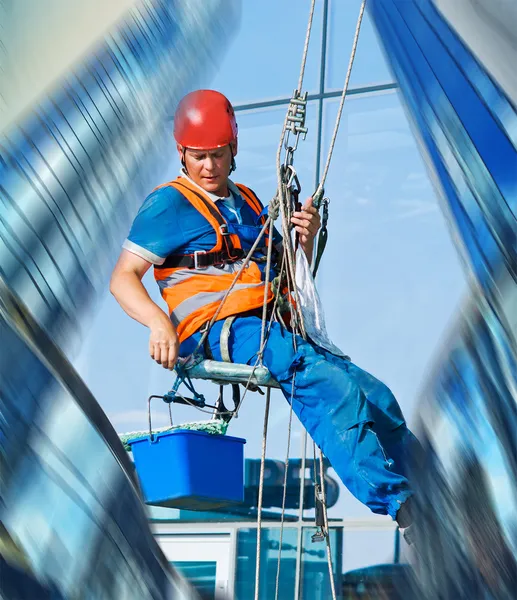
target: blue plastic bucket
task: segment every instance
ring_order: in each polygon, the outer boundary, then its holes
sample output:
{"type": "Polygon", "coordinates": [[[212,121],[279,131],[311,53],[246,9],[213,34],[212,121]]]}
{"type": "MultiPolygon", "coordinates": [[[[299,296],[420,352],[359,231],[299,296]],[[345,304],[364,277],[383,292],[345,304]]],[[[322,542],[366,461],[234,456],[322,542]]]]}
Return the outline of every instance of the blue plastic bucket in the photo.
{"type": "Polygon", "coordinates": [[[147,436],[130,441],[135,465],[146,504],[192,510],[204,511],[244,502],[244,439],[222,435],[217,435],[196,431],[178,429],[173,431],[154,435],[152,440],[147,436]]]}

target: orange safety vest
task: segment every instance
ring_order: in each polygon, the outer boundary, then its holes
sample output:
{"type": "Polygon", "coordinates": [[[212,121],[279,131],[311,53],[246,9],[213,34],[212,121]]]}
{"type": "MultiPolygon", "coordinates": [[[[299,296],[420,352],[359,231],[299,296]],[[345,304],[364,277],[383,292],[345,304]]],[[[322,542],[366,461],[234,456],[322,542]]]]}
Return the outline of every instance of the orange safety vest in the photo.
{"type": "MultiPolygon", "coordinates": [[[[155,265],[154,274],[162,295],[168,306],[171,320],[176,327],[180,342],[192,335],[214,316],[226,292],[233,282],[236,274],[242,265],[244,255],[239,237],[235,234],[228,233],[228,224],[213,201],[197,187],[184,177],[179,177],[175,180],[164,184],[155,189],[167,186],[174,187],[203,215],[214,229],[216,236],[216,245],[208,252],[197,252],[193,255],[168,257],[163,265],[155,265]],[[205,254],[222,258],[220,264],[202,267],[198,266],[198,260],[205,254]],[[173,262],[188,258],[195,266],[168,266],[173,262]]],[[[264,300],[264,285],[261,272],[256,263],[251,260],[241,274],[232,291],[225,301],[218,315],[217,320],[262,307],[264,300]]],[[[236,184],[244,199],[253,211],[259,216],[262,211],[262,206],[254,193],[242,184],[236,184]]],[[[273,300],[273,293],[269,285],[267,302],[273,300]]],[[[269,235],[265,243],[269,243],[269,235]]]]}

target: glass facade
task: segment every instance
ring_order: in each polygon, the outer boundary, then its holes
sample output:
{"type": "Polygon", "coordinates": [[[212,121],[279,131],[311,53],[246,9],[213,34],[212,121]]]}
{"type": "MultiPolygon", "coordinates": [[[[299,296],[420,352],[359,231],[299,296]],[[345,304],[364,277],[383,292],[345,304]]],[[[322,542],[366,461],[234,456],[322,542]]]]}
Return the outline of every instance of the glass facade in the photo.
{"type": "Polygon", "coordinates": [[[18,122],[12,123],[2,131],[0,161],[0,275],[52,337],[63,347],[70,348],[72,340],[76,341],[79,325],[99,293],[103,292],[107,277],[135,210],[152,182],[165,167],[164,157],[169,144],[169,136],[165,126],[168,106],[174,105],[192,82],[203,78],[203,70],[213,65],[208,49],[221,30],[229,32],[235,17],[235,6],[232,0],[197,1],[146,0],[138,7],[133,8],[90,54],[81,61],[18,122]]]}
{"type": "Polygon", "coordinates": [[[371,10],[411,113],[436,174],[449,210],[460,237],[468,265],[485,294],[490,294],[494,281],[503,269],[514,278],[517,272],[516,262],[517,236],[515,225],[517,210],[517,187],[515,176],[517,169],[517,141],[515,134],[517,115],[514,105],[457,35],[430,0],[419,2],[377,2],[371,2],[371,10]]]}
{"type": "Polygon", "coordinates": [[[0,511],[2,556],[7,570],[2,570],[1,586],[8,590],[18,590],[19,595],[7,596],[26,599],[38,597],[22,591],[40,587],[53,591],[56,598],[75,598],[80,589],[82,598],[186,599],[191,597],[188,586],[175,572],[170,571],[149,530],[138,492],[132,466],[109,422],[89,391],[57,348],[24,308],[3,286],[1,290],[0,337],[10,352],[2,352],[0,360],[1,387],[0,408],[0,511]],[[20,371],[19,364],[24,364],[26,371],[20,371]]]}
{"type": "Polygon", "coordinates": [[[215,598],[216,590],[216,562],[204,561],[174,561],[173,566],[188,579],[195,589],[199,591],[206,600],[210,598],[215,598]]]}
{"type": "MultiPolygon", "coordinates": [[[[293,593],[297,587],[297,556],[299,540],[298,529],[285,527],[280,546],[280,529],[268,527],[261,532],[260,581],[260,598],[266,599],[275,597],[278,571],[278,598],[287,600],[293,598],[293,593]],[[278,569],[279,555],[281,563],[278,569]]],[[[310,539],[316,530],[306,526],[301,532],[301,557],[299,579],[299,597],[305,599],[322,600],[331,596],[330,584],[326,552],[324,544],[313,544],[310,539]]],[[[235,590],[235,599],[245,599],[253,596],[255,584],[257,541],[256,529],[239,529],[238,533],[235,590]]],[[[338,586],[341,576],[341,557],[342,531],[331,529],[330,533],[332,553],[334,557],[334,578],[338,586]]]]}
{"type": "Polygon", "coordinates": [[[430,377],[420,418],[420,437],[424,449],[413,472],[418,489],[418,574],[421,598],[510,598],[517,586],[517,490],[516,486],[517,364],[517,91],[508,72],[517,59],[515,36],[503,26],[516,15],[512,3],[486,3],[480,12],[467,2],[372,0],[369,7],[421,141],[471,280],[470,295],[430,377]]]}
{"type": "Polygon", "coordinates": [[[31,600],[38,598],[131,599],[184,599],[196,597],[192,587],[168,563],[150,531],[130,461],[103,410],[66,358],[77,342],[79,329],[93,303],[105,289],[107,276],[136,207],[154,172],[163,168],[162,155],[167,142],[163,101],[173,104],[210,64],[209,48],[220,31],[229,32],[236,15],[233,1],[145,0],[130,10],[108,34],[98,22],[100,42],[16,122],[9,123],[1,132],[0,159],[0,540],[2,559],[1,596],[31,600]]]}
{"type": "MultiPolygon", "coordinates": [[[[225,520],[220,519],[217,514],[202,514],[196,521],[194,513],[183,512],[175,517],[170,509],[153,509],[153,530],[156,538],[172,565],[187,576],[199,590],[204,590],[206,600],[215,600],[220,597],[244,600],[254,597],[257,554],[257,537],[256,514],[225,520]]],[[[291,513],[281,532],[278,514],[267,512],[263,516],[260,540],[260,559],[259,598],[266,599],[278,597],[279,600],[291,600],[296,594],[300,598],[311,600],[325,600],[331,596],[330,582],[326,546],[324,542],[313,542],[312,536],[317,532],[310,522],[294,525],[291,513]]],[[[340,591],[343,538],[343,525],[330,523],[330,542],[333,559],[333,573],[336,589],[340,591]]]]}

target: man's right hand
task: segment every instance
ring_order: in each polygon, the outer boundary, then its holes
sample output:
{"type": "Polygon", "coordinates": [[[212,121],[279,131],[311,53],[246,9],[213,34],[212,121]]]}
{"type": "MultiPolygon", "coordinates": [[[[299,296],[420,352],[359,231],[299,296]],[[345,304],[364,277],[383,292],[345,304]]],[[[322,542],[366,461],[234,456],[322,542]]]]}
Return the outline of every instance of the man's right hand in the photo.
{"type": "Polygon", "coordinates": [[[149,326],[150,331],[149,346],[150,355],[157,363],[162,365],[165,369],[173,370],[178,358],[180,345],[176,330],[168,317],[163,312],[163,319],[161,316],[152,321],[149,326]]]}

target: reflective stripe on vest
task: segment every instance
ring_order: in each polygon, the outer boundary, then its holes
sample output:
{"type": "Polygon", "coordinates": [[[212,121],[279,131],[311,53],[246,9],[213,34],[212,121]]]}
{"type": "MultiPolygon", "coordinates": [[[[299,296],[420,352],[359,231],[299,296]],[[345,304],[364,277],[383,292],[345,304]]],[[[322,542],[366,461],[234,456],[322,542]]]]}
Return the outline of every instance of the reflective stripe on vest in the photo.
{"type": "MultiPolygon", "coordinates": [[[[168,306],[171,319],[176,327],[180,342],[191,336],[213,317],[242,264],[243,259],[218,267],[212,266],[207,268],[189,269],[183,267],[171,268],[155,267],[154,274],[164,299],[168,306]]],[[[222,235],[220,227],[228,225],[216,205],[208,196],[204,194],[187,179],[180,177],[175,180],[158,187],[171,186],[178,190],[207,220],[214,229],[216,236],[216,244],[209,252],[217,252],[225,249],[231,257],[232,250],[241,248],[239,237],[235,234],[222,235]]],[[[264,300],[264,285],[260,268],[251,261],[242,273],[218,314],[218,320],[261,307],[264,300]]],[[[262,206],[254,194],[247,187],[237,184],[245,201],[258,216],[262,210],[262,206]]],[[[268,302],[274,297],[270,287],[268,294],[268,302]]]]}

